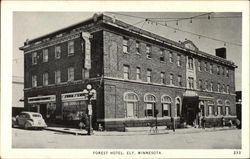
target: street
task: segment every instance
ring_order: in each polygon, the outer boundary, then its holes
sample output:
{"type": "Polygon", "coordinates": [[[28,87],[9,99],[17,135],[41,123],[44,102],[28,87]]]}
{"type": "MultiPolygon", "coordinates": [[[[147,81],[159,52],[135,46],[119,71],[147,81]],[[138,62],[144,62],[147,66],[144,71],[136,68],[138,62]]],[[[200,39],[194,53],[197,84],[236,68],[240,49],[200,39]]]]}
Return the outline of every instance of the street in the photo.
{"type": "Polygon", "coordinates": [[[72,148],[105,149],[159,149],[236,149],[241,148],[241,130],[236,129],[232,130],[219,131],[211,132],[193,133],[185,134],[169,134],[147,135],[126,135],[126,133],[121,133],[124,135],[108,136],[79,136],[68,134],[50,131],[44,130],[27,130],[16,128],[12,128],[12,135],[13,138],[12,143],[12,147],[15,148],[72,148]]]}

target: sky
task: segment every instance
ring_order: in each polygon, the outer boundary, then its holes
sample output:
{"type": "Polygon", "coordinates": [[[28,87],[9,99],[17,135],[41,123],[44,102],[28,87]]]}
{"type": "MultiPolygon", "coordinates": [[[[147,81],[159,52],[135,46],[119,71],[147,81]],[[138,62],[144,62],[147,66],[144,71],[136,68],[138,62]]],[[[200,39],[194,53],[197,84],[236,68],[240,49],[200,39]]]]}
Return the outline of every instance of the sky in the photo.
{"type": "MultiPolygon", "coordinates": [[[[211,19],[208,19],[208,15],[201,16],[198,18],[192,18],[192,24],[190,21],[191,19],[179,20],[177,25],[175,20],[171,19],[188,18],[192,17],[206,13],[202,12],[120,12],[115,13],[105,12],[104,14],[114,17],[127,23],[132,24],[138,27],[177,42],[180,41],[190,40],[197,46],[199,50],[215,55],[215,48],[225,47],[227,50],[227,60],[233,61],[238,67],[235,71],[236,91],[242,90],[241,82],[242,78],[241,76],[242,66],[242,47],[240,46],[242,42],[242,22],[241,13],[212,12],[210,15],[211,19]],[[203,37],[179,31],[178,29],[186,31],[224,41],[224,42],[208,39],[203,37]],[[150,18],[166,18],[164,19],[153,19],[158,20],[158,24],[149,22],[144,22],[145,20],[150,18]],[[167,27],[160,25],[165,23],[160,21],[166,20],[167,17],[167,27]],[[226,18],[214,18],[216,17],[228,17],[226,18]],[[120,14],[131,15],[129,16],[125,16],[120,14]],[[230,44],[232,43],[236,43],[236,45],[230,44]],[[171,29],[176,27],[177,29],[171,29]]],[[[82,21],[93,16],[94,12],[14,12],[13,15],[13,77],[21,79],[23,78],[23,52],[18,49],[21,47],[26,39],[32,39],[82,21]]]]}

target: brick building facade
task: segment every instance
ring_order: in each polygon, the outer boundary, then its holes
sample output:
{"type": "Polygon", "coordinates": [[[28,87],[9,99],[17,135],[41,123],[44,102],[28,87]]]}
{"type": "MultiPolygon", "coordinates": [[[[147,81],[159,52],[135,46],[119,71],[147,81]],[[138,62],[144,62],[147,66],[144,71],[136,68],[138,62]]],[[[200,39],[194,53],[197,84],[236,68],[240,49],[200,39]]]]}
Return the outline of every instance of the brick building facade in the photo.
{"type": "Polygon", "coordinates": [[[24,51],[25,82],[24,89],[25,109],[41,112],[48,119],[52,117],[58,120],[79,120],[79,114],[85,114],[87,109],[87,100],[82,92],[88,83],[92,84],[97,93],[96,100],[92,100],[94,128],[97,124],[101,124],[108,130],[123,130],[127,126],[144,126],[158,118],[159,125],[169,125],[171,118],[175,119],[177,126],[181,126],[184,123],[191,125],[199,125],[202,117],[206,118],[207,126],[221,125],[221,118],[234,120],[236,116],[235,97],[235,77],[234,72],[236,67],[233,62],[226,60],[226,48],[216,50],[217,56],[202,52],[189,40],[179,43],[140,29],[105,15],[94,15],[93,18],[35,39],[27,41],[20,49],[24,51]]]}

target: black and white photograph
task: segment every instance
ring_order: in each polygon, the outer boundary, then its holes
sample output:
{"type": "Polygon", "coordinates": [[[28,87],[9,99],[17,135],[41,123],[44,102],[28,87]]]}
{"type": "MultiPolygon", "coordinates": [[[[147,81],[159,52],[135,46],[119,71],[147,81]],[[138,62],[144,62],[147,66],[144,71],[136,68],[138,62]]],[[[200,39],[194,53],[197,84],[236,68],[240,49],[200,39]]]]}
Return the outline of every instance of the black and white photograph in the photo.
{"type": "MultiPolygon", "coordinates": [[[[205,157],[198,151],[203,150],[212,158],[215,150],[214,157],[249,157],[249,141],[249,114],[248,92],[249,68],[249,52],[243,46],[245,35],[249,35],[244,25],[249,23],[245,21],[246,12],[237,5],[232,9],[219,10],[214,9],[174,11],[154,8],[154,10],[114,10],[107,9],[101,10],[75,10],[51,9],[48,4],[48,9],[12,9],[11,14],[12,28],[8,28],[11,33],[10,52],[2,52],[1,59],[5,60],[5,54],[9,54],[8,71],[9,94],[6,115],[1,109],[1,121],[6,120],[4,127],[9,130],[8,151],[3,158],[53,158],[53,150],[57,158],[153,158],[186,157],[183,151],[191,151],[186,154],[190,157],[205,157]],[[34,150],[39,152],[37,156],[31,153],[34,150]],[[14,153],[25,154],[13,156],[14,153]]],[[[2,101],[7,101],[4,96],[5,86],[1,79],[2,101]]],[[[5,77],[6,70],[0,73],[5,77]]],[[[65,8],[68,3],[61,3],[65,8]]],[[[4,146],[2,141],[1,148],[4,146]]]]}

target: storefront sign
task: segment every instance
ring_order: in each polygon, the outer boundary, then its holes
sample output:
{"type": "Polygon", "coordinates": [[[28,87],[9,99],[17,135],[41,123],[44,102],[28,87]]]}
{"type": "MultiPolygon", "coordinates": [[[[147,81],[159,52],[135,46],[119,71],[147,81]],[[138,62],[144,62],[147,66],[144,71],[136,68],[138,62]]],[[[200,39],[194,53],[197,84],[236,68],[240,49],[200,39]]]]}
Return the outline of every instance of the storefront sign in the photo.
{"type": "Polygon", "coordinates": [[[52,102],[56,102],[56,96],[54,95],[47,95],[49,96],[44,96],[30,97],[28,99],[28,103],[43,103],[52,102]]]}
{"type": "Polygon", "coordinates": [[[91,44],[89,39],[91,36],[90,34],[86,32],[82,32],[82,38],[84,39],[85,43],[85,59],[84,66],[86,69],[90,69],[91,67],[91,44]]]}
{"type": "Polygon", "coordinates": [[[85,93],[81,92],[72,92],[74,93],[69,93],[63,94],[61,95],[62,101],[68,101],[83,100],[88,100],[88,99],[85,93]]]}

